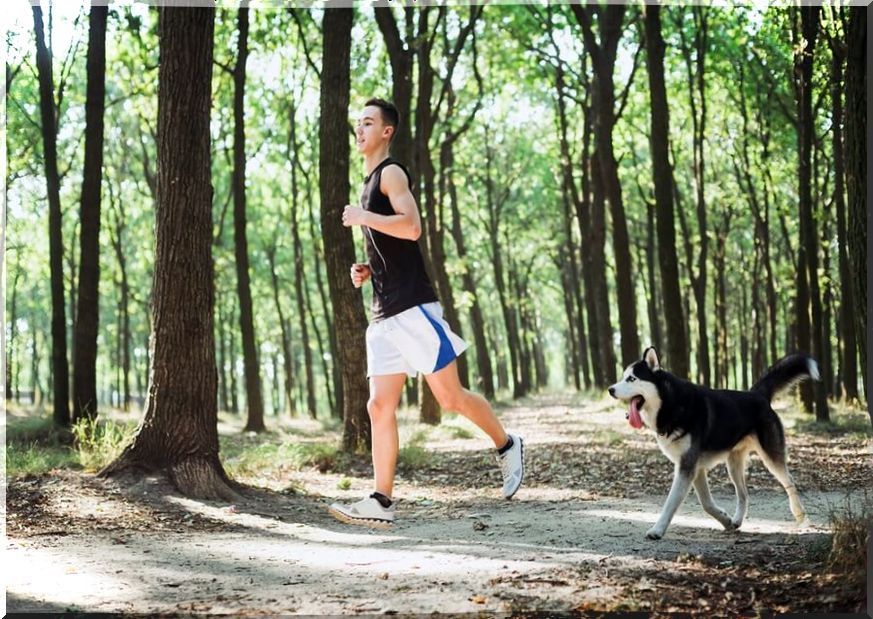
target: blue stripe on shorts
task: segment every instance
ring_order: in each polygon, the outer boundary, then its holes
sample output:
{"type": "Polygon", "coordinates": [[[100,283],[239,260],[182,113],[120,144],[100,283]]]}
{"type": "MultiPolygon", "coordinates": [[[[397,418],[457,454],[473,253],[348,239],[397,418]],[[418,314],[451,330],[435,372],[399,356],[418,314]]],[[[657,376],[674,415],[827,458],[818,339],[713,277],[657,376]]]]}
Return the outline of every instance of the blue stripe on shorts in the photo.
{"type": "Polygon", "coordinates": [[[442,326],[427,313],[422,306],[418,306],[419,308],[437,332],[440,342],[440,346],[437,359],[433,371],[433,373],[445,367],[454,360],[456,357],[453,347],[442,326]]]}

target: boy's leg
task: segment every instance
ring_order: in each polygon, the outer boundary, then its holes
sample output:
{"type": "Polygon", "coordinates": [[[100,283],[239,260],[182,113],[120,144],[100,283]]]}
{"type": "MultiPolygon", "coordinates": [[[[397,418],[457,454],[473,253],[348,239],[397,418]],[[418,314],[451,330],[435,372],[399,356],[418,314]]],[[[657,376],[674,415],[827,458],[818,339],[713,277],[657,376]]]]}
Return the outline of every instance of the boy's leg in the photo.
{"type": "Polygon", "coordinates": [[[372,456],[374,471],[375,490],[390,498],[392,495],[399,444],[396,414],[406,377],[406,373],[375,376],[370,377],[370,396],[367,407],[371,422],[372,456]]]}
{"type": "Polygon", "coordinates": [[[442,408],[462,414],[487,433],[498,449],[502,447],[507,443],[508,437],[503,425],[496,416],[487,400],[479,395],[464,389],[460,382],[457,370],[456,360],[436,372],[424,376],[435,397],[442,408]]]}

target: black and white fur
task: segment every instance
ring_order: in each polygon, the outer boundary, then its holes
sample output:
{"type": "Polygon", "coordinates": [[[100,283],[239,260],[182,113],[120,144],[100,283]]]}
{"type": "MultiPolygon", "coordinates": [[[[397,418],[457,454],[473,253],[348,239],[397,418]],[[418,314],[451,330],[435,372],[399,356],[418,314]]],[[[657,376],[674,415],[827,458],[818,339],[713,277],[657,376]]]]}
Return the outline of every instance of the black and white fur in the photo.
{"type": "Polygon", "coordinates": [[[798,522],[804,521],[805,515],[794,481],[786,466],[787,456],[783,426],[771,406],[771,400],[776,393],[808,377],[819,381],[817,361],[804,354],[788,355],[772,366],[749,391],[715,390],[682,380],[661,368],[656,350],[651,347],[644,352],[641,360],[627,367],[621,380],[608,389],[611,396],[635,406],[644,425],[655,433],[659,448],[675,465],[673,482],[666,502],[656,523],[645,535],[650,539],[660,539],[665,533],[673,517],[692,485],[704,510],[729,530],[739,528],[747,514],[748,496],[745,473],[750,452],[757,452],[766,467],[786,490],[793,515],[798,522]],[[728,473],[736,491],[736,509],[732,518],[713,501],[707,481],[707,471],[720,462],[726,462],[728,473]]]}

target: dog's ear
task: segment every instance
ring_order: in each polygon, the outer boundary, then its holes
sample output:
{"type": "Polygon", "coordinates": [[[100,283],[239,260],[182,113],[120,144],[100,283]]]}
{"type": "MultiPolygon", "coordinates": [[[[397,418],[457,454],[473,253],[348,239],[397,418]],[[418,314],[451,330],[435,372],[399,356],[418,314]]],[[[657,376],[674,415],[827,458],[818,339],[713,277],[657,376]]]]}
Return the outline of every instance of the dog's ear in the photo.
{"type": "Polygon", "coordinates": [[[660,369],[660,365],[657,350],[653,347],[649,347],[644,351],[643,355],[643,359],[647,364],[650,370],[654,371],[660,369]]]}

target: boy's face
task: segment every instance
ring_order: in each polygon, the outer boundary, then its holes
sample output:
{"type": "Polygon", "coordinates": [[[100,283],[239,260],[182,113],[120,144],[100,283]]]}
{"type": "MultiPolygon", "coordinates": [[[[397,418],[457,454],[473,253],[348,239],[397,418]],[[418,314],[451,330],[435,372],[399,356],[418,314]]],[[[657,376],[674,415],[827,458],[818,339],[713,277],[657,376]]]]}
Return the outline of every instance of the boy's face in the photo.
{"type": "Polygon", "coordinates": [[[365,154],[372,152],[376,149],[389,142],[394,128],[384,124],[381,109],[377,106],[366,106],[356,124],[356,147],[359,153],[365,154]]]}

